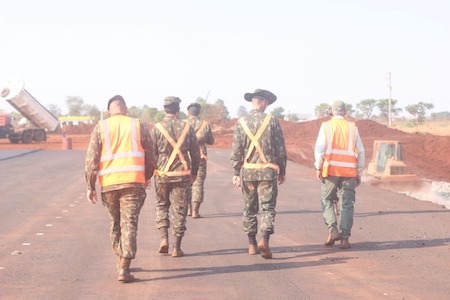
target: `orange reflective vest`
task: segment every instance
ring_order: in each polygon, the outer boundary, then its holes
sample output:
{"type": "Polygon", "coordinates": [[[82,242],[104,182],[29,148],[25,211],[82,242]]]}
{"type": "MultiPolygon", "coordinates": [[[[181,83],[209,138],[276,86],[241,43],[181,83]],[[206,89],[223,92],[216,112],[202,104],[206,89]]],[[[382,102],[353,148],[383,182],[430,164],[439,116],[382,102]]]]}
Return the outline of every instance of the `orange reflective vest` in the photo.
{"type": "Polygon", "coordinates": [[[272,116],[267,114],[261,125],[258,129],[254,136],[242,117],[239,121],[245,132],[250,139],[251,143],[248,149],[247,154],[244,161],[243,168],[250,169],[259,169],[270,168],[275,170],[278,174],[280,169],[278,165],[267,161],[267,159],[263,152],[263,151],[260,145],[259,140],[261,136],[267,127],[272,117],[272,116]],[[262,163],[249,163],[248,159],[255,148],[262,163]]]}
{"type": "Polygon", "coordinates": [[[356,136],[357,132],[355,123],[342,119],[332,119],[323,124],[324,133],[326,138],[326,147],[324,161],[322,168],[322,176],[325,177],[329,176],[350,177],[357,177],[357,165],[358,153],[355,146],[356,142],[356,136]]]}
{"type": "Polygon", "coordinates": [[[102,148],[99,172],[99,182],[102,187],[118,184],[131,183],[145,183],[145,152],[141,144],[140,128],[140,124],[139,120],[124,116],[114,116],[99,122],[100,133],[102,144],[102,148]]]}

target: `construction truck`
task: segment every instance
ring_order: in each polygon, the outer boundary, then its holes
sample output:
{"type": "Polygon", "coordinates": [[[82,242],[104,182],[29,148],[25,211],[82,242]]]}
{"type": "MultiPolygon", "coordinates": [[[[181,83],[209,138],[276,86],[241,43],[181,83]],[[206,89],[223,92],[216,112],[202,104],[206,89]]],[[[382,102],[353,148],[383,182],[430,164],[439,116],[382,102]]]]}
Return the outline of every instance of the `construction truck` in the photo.
{"type": "Polygon", "coordinates": [[[392,140],[375,140],[373,147],[373,155],[371,160],[368,165],[365,175],[365,181],[373,185],[383,188],[399,192],[405,192],[414,191],[423,188],[429,184],[425,180],[421,180],[416,174],[409,172],[403,158],[403,146],[400,141],[392,140]]]}
{"type": "Polygon", "coordinates": [[[0,101],[5,100],[19,112],[24,117],[29,121],[27,125],[19,126],[11,115],[7,114],[0,114],[0,138],[8,138],[11,143],[17,143],[21,141],[23,143],[31,143],[32,141],[41,142],[47,140],[47,132],[55,132],[59,126],[59,120],[54,116],[40,103],[24,88],[24,82],[21,80],[11,80],[2,88],[0,96],[0,101]]]}

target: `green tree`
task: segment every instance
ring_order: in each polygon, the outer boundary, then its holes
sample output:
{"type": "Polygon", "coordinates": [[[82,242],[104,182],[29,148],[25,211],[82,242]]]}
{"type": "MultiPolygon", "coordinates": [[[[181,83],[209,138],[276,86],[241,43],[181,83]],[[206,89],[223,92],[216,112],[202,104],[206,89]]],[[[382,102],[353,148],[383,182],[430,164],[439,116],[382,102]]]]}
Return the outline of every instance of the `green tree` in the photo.
{"type": "Polygon", "coordinates": [[[287,121],[296,123],[297,122],[299,121],[299,118],[297,114],[293,113],[288,113],[285,118],[287,121]]]}
{"type": "Polygon", "coordinates": [[[274,118],[284,119],[285,117],[284,112],[284,108],[280,107],[276,107],[274,108],[273,108],[271,112],[272,116],[276,117],[274,118]]]}
{"type": "Polygon", "coordinates": [[[158,111],[158,112],[155,116],[155,123],[159,122],[163,120],[165,116],[165,112],[163,111],[158,111]]]}
{"type": "MultiPolygon", "coordinates": [[[[389,99],[379,99],[376,104],[380,113],[380,117],[386,121],[386,123],[389,119],[389,99]]],[[[391,99],[391,116],[397,116],[403,110],[400,108],[396,108],[395,105],[397,104],[397,100],[391,99]]]]}
{"type": "Polygon", "coordinates": [[[363,118],[365,118],[370,119],[373,113],[373,111],[376,106],[377,101],[374,99],[366,99],[357,103],[356,107],[362,114],[363,118]]]}
{"type": "Polygon", "coordinates": [[[425,118],[427,111],[434,108],[434,104],[430,103],[419,102],[419,103],[411,105],[405,106],[405,110],[416,118],[416,120],[415,120],[418,124],[422,124],[425,122],[425,118]]]}
{"type": "Polygon", "coordinates": [[[134,106],[132,106],[128,108],[128,115],[133,118],[140,118],[142,113],[142,109],[138,107],[134,106]]]}
{"type": "Polygon", "coordinates": [[[315,114],[317,118],[322,118],[330,115],[331,107],[329,104],[325,103],[322,103],[317,106],[316,106],[315,110],[315,114]]]}
{"type": "Polygon", "coordinates": [[[47,109],[51,114],[57,118],[62,115],[62,111],[61,111],[60,107],[55,104],[49,104],[47,107],[47,109]]]}
{"type": "Polygon", "coordinates": [[[243,106],[239,106],[237,113],[237,115],[239,118],[247,115],[248,113],[248,112],[247,108],[243,106]]]}
{"type": "Polygon", "coordinates": [[[77,96],[76,97],[72,96],[68,96],[65,101],[66,104],[68,109],[68,115],[71,116],[82,116],[84,102],[82,98],[77,96]]]}

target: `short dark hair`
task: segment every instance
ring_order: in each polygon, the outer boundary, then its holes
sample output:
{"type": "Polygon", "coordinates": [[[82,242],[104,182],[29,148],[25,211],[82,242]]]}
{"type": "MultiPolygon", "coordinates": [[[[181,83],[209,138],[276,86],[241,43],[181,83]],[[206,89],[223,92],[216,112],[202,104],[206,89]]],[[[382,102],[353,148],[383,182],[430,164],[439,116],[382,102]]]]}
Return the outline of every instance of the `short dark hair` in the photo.
{"type": "Polygon", "coordinates": [[[123,97],[119,95],[115,95],[115,96],[111,98],[108,102],[107,109],[109,110],[111,103],[115,101],[119,101],[123,102],[124,105],[126,106],[126,105],[125,101],[123,97]]]}
{"type": "Polygon", "coordinates": [[[180,110],[179,104],[177,103],[173,103],[169,105],[164,105],[164,111],[169,114],[174,114],[180,110]]]}

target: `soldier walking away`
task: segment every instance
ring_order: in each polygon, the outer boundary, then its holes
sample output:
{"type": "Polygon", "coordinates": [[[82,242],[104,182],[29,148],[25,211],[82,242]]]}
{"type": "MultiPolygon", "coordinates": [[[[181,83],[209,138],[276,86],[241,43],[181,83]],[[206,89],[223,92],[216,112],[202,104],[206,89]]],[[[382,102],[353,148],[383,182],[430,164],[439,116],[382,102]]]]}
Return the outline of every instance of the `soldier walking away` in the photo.
{"type": "Polygon", "coordinates": [[[258,89],[253,93],[245,93],[244,100],[252,102],[253,109],[245,116],[239,119],[235,127],[231,159],[234,175],[232,179],[234,185],[242,189],[244,197],[243,226],[249,240],[249,254],[253,255],[261,253],[263,258],[269,259],[273,256],[269,246],[269,236],[274,233],[275,212],[278,189],[278,184],[283,184],[286,179],[286,169],[287,157],[284,136],[278,120],[270,115],[264,112],[267,106],[275,102],[277,98],[274,94],[266,90],[258,89]],[[262,237],[257,245],[256,238],[258,230],[258,224],[257,217],[260,206],[261,210],[261,228],[262,237]]]}
{"type": "Polygon", "coordinates": [[[350,246],[349,240],[353,224],[353,220],[355,196],[355,188],[360,185],[365,161],[365,156],[364,147],[355,123],[349,121],[344,118],[347,110],[344,102],[340,101],[335,101],[332,105],[332,119],[322,123],[318,135],[315,146],[315,158],[316,178],[322,182],[321,189],[321,203],[323,218],[325,223],[328,228],[328,234],[325,245],[329,246],[334,245],[335,241],[341,240],[341,249],[348,249],[350,246]],[[335,199],[339,199],[340,209],[340,220],[339,225],[341,232],[337,229],[337,218],[333,203],[335,199]]]}
{"type": "Polygon", "coordinates": [[[200,218],[199,208],[204,199],[204,184],[207,173],[207,149],[206,144],[210,145],[214,145],[214,137],[210,126],[206,120],[200,120],[199,116],[201,109],[201,105],[198,103],[191,103],[188,107],[188,121],[192,128],[193,128],[197,138],[201,158],[199,168],[195,182],[191,185],[189,187],[187,195],[188,200],[188,211],[187,215],[196,218],[200,218]]]}
{"type": "Polygon", "coordinates": [[[154,159],[153,154],[154,146],[147,128],[137,120],[127,116],[127,106],[122,96],[118,95],[110,99],[107,106],[109,118],[98,123],[92,131],[85,162],[85,174],[87,185],[87,198],[93,204],[97,203],[96,182],[98,176],[101,189],[102,204],[108,209],[110,220],[110,238],[112,242],[112,250],[117,256],[118,261],[117,268],[119,273],[118,280],[124,282],[129,282],[135,279],[130,272],[130,263],[135,257],[137,249],[137,243],[138,218],[146,197],[146,189],[154,172],[154,159]]]}
{"type": "Polygon", "coordinates": [[[172,253],[172,257],[180,257],[184,255],[181,249],[181,242],[186,230],[186,216],[188,207],[186,194],[190,184],[194,182],[196,178],[200,161],[200,154],[196,136],[192,127],[186,122],[179,120],[179,113],[180,109],[179,104],[182,101],[177,97],[170,96],[165,98],[164,103],[164,110],[166,114],[163,120],[155,125],[151,132],[152,138],[156,142],[155,155],[157,168],[154,173],[155,177],[156,207],[156,226],[160,232],[161,240],[159,249],[159,253],[168,253],[169,246],[168,229],[172,224],[172,231],[175,238],[172,253]]]}

